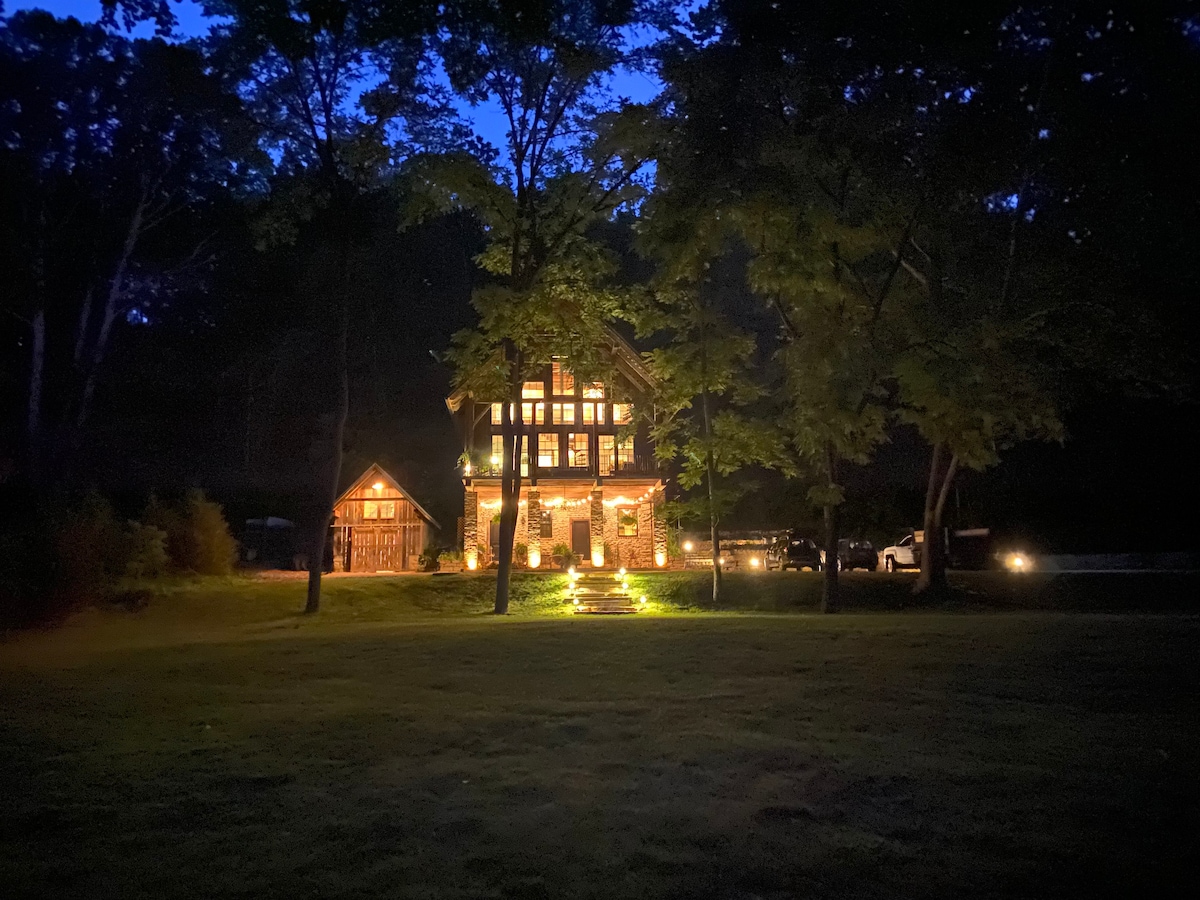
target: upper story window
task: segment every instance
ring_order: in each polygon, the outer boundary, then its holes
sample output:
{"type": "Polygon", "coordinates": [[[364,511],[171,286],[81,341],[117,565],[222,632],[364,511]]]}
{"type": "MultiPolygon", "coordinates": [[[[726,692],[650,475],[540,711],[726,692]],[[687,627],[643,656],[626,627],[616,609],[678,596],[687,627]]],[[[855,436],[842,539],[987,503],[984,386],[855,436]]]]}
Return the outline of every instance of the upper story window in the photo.
{"type": "Polygon", "coordinates": [[[612,475],[614,464],[615,436],[610,434],[606,435],[598,435],[598,475],[603,476],[612,475]]]}
{"type": "Polygon", "coordinates": [[[635,459],[634,456],[634,444],[633,439],[629,438],[617,444],[617,470],[620,471],[634,468],[635,459]]]}
{"type": "Polygon", "coordinates": [[[538,438],[538,467],[543,468],[557,468],[559,464],[559,433],[539,433],[538,438]]]}
{"type": "Polygon", "coordinates": [[[522,399],[544,399],[545,395],[545,386],[544,382],[538,381],[526,381],[522,387],[522,399]]]}
{"type": "Polygon", "coordinates": [[[632,405],[628,403],[613,403],[613,424],[622,425],[631,423],[633,416],[632,405]]]}
{"type": "Polygon", "coordinates": [[[394,500],[381,501],[365,500],[363,510],[363,518],[366,520],[394,520],[396,515],[394,500]]]}
{"type": "Polygon", "coordinates": [[[582,403],[582,414],[583,424],[588,425],[605,423],[605,404],[601,403],[582,403]]]}
{"type": "Polygon", "coordinates": [[[602,382],[594,382],[583,388],[583,395],[585,399],[603,399],[605,396],[605,389],[602,382]]]}
{"type": "Polygon", "coordinates": [[[558,425],[563,424],[571,425],[575,423],[575,405],[572,403],[552,403],[552,424],[558,425]]]}
{"type": "Polygon", "coordinates": [[[522,422],[527,425],[532,424],[542,425],[545,424],[545,403],[522,403],[522,422]]]}
{"type": "Polygon", "coordinates": [[[572,468],[587,468],[589,464],[589,435],[585,433],[569,433],[568,438],[568,465],[572,468]]]}
{"type": "Polygon", "coordinates": [[[555,360],[551,363],[552,373],[552,391],[555,396],[573,396],[575,389],[574,375],[565,369],[561,361],[555,360]]]}

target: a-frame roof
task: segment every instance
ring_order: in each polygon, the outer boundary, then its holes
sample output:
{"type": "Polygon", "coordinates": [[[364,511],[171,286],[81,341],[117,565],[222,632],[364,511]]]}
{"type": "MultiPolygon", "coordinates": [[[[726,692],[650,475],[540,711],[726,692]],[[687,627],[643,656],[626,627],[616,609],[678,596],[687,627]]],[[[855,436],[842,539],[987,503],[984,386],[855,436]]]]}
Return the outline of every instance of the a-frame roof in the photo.
{"type": "Polygon", "coordinates": [[[337,499],[335,507],[366,483],[382,480],[401,494],[404,499],[411,503],[418,514],[436,529],[440,530],[440,525],[392,476],[377,463],[371,463],[361,476],[354,480],[349,486],[337,499]]]}
{"type": "MultiPolygon", "coordinates": [[[[640,355],[617,330],[606,324],[603,328],[610,345],[609,350],[618,371],[642,390],[648,392],[657,387],[658,381],[648,368],[640,355]]],[[[446,399],[447,406],[452,413],[456,413],[470,392],[458,387],[446,399]]]]}

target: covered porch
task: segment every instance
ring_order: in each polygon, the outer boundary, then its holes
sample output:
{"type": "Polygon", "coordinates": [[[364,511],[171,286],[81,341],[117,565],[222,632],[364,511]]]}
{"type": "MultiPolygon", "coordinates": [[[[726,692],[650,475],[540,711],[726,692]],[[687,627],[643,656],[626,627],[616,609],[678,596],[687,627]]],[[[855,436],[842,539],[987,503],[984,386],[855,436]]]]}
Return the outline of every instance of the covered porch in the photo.
{"type": "MultiPolygon", "coordinates": [[[[663,497],[662,483],[658,478],[632,477],[626,478],[541,480],[540,484],[524,479],[521,484],[513,563],[534,569],[554,567],[566,551],[575,556],[581,566],[595,568],[655,568],[667,565],[667,526],[658,509],[663,497]]],[[[500,487],[499,478],[476,478],[465,481],[463,529],[464,560],[468,570],[485,568],[498,562],[500,487]]]]}

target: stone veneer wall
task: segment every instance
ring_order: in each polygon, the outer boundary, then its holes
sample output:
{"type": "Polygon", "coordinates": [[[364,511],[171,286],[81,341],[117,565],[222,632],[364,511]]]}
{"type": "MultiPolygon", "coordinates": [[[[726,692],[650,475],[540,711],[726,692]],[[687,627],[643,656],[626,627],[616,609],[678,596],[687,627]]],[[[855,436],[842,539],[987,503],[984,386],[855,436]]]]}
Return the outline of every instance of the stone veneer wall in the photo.
{"type": "Polygon", "coordinates": [[[654,567],[653,548],[653,540],[654,528],[652,504],[648,501],[638,505],[638,534],[634,536],[618,536],[618,508],[605,508],[604,531],[604,540],[611,548],[616,550],[616,560],[606,559],[606,565],[611,567],[650,568],[654,567]]]}
{"type": "Polygon", "coordinates": [[[471,569],[471,559],[476,559],[476,566],[482,566],[484,561],[478,559],[478,519],[479,513],[478,496],[475,491],[467,490],[464,494],[463,534],[464,562],[471,569]]]}

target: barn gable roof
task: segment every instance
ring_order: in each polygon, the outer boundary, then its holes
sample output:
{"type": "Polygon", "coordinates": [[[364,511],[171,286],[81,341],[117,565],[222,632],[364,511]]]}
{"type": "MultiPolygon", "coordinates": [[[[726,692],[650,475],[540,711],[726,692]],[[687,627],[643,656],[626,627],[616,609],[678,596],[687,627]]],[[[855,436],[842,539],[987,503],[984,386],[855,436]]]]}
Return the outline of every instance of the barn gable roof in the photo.
{"type": "Polygon", "coordinates": [[[335,507],[366,483],[381,480],[400,493],[403,498],[409,502],[420,516],[436,529],[440,531],[440,525],[392,476],[377,463],[372,463],[360,476],[352,481],[349,486],[336,500],[335,507]]]}

